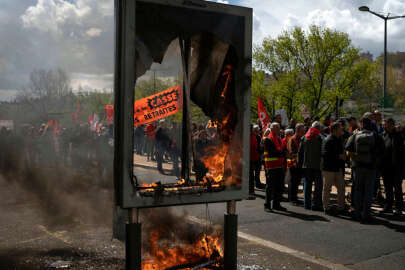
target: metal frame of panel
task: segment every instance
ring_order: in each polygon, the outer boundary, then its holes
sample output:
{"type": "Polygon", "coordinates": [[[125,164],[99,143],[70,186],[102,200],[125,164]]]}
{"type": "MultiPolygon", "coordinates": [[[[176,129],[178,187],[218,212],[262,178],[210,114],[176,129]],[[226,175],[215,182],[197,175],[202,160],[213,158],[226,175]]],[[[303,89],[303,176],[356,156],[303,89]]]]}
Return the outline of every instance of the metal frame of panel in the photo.
{"type": "Polygon", "coordinates": [[[250,136],[251,76],[252,46],[252,9],[197,0],[115,0],[115,23],[116,29],[115,52],[115,97],[114,134],[115,142],[114,163],[114,179],[116,204],[123,208],[140,208],[220,202],[245,199],[248,197],[250,136]],[[201,195],[185,195],[165,197],[158,203],[152,198],[137,196],[133,182],[133,107],[135,80],[136,54],[135,42],[136,20],[136,6],[138,2],[157,4],[188,9],[192,12],[196,10],[211,13],[216,13],[216,17],[225,14],[241,17],[244,21],[244,29],[241,29],[241,45],[239,49],[241,53],[240,66],[236,71],[235,94],[240,99],[238,104],[242,104],[243,108],[238,108],[240,120],[243,121],[243,140],[242,185],[241,189],[232,189],[210,193],[201,193],[201,195]]]}

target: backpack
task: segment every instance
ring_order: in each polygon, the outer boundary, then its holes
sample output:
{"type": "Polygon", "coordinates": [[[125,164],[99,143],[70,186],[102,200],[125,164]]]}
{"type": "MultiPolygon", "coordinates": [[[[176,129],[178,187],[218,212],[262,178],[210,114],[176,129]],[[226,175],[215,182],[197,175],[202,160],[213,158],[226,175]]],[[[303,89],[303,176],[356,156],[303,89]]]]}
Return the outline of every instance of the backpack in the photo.
{"type": "Polygon", "coordinates": [[[375,149],[376,143],[376,139],[374,133],[370,131],[361,131],[355,135],[355,154],[353,158],[354,161],[359,164],[370,165],[374,162],[375,149]]]}

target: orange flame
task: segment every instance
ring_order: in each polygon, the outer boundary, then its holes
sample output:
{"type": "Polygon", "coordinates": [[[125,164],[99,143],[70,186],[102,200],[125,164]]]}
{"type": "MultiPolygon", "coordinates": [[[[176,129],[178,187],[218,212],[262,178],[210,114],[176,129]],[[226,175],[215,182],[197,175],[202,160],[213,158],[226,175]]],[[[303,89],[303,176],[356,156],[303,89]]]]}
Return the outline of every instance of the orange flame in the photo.
{"type": "Polygon", "coordinates": [[[191,244],[181,244],[176,247],[172,247],[167,243],[160,243],[159,241],[160,235],[165,232],[157,230],[150,233],[149,234],[150,253],[146,256],[142,263],[142,270],[161,270],[179,265],[189,264],[190,263],[197,263],[214,259],[218,259],[224,255],[219,236],[211,236],[206,234],[202,234],[201,237],[197,238],[195,242],[191,244]]]}
{"type": "MultiPolygon", "coordinates": [[[[207,176],[204,177],[204,182],[217,183],[223,183],[228,186],[232,185],[237,183],[236,179],[233,179],[231,175],[224,178],[224,174],[226,169],[226,160],[228,155],[229,149],[229,141],[225,141],[227,142],[223,142],[221,146],[215,146],[209,147],[206,151],[206,156],[202,158],[202,161],[208,170],[207,176]]],[[[226,128],[225,128],[230,118],[231,114],[230,113],[221,121],[220,126],[221,135],[230,139],[232,136],[226,128]]]]}
{"type": "Polygon", "coordinates": [[[232,66],[230,65],[226,65],[225,69],[226,69],[222,74],[222,76],[227,76],[227,77],[224,88],[221,94],[221,97],[224,98],[226,97],[230,81],[231,81],[232,75],[232,66]]]}
{"type": "Polygon", "coordinates": [[[229,145],[230,144],[223,144],[223,145],[219,150],[218,148],[214,146],[209,148],[208,151],[210,153],[214,153],[216,154],[206,156],[202,160],[208,170],[208,175],[203,179],[206,181],[211,178],[213,182],[218,183],[222,182],[223,180],[224,173],[225,169],[225,159],[228,151],[229,145]]]}
{"type": "Polygon", "coordinates": [[[176,185],[179,186],[184,185],[186,182],[184,178],[183,178],[177,182],[176,185]]]}
{"type": "Polygon", "coordinates": [[[142,183],[144,184],[141,184],[141,187],[150,188],[156,187],[159,186],[155,183],[149,184],[142,183]]]}

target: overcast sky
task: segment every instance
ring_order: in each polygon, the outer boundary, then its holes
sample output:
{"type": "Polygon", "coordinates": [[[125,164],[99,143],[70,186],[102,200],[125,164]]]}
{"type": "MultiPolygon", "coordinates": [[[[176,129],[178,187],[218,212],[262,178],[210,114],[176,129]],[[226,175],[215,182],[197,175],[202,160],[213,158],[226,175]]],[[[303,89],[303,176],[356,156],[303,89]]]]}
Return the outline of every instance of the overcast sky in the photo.
{"type": "MultiPolygon", "coordinates": [[[[0,91],[3,91],[0,97],[24,87],[28,82],[29,73],[35,68],[50,68],[61,67],[71,74],[73,86],[81,85],[85,88],[112,88],[114,58],[114,19],[113,0],[0,0],[0,91]]],[[[319,24],[342,31],[347,32],[355,45],[376,55],[380,54],[383,49],[383,21],[369,13],[357,11],[359,6],[366,5],[372,10],[380,12],[388,12],[398,15],[405,15],[405,0],[243,0],[217,0],[213,2],[219,2],[252,7],[254,11],[254,43],[260,43],[263,38],[267,36],[276,37],[281,31],[286,30],[296,25],[306,28],[309,24],[319,24]]],[[[388,22],[388,45],[389,51],[405,51],[405,19],[399,19],[388,22]]]]}

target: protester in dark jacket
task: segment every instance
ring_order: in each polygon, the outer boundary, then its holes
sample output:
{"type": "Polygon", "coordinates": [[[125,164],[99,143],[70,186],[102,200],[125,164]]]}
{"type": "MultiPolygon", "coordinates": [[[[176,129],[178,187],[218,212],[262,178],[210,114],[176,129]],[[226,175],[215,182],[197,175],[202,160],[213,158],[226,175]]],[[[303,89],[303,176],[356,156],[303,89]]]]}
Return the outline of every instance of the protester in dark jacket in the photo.
{"type": "Polygon", "coordinates": [[[249,198],[251,199],[255,199],[254,193],[255,194],[254,188],[256,183],[257,188],[263,188],[261,183],[260,180],[260,171],[261,163],[260,142],[256,136],[254,128],[259,127],[255,125],[255,127],[251,127],[250,142],[250,152],[249,185],[249,198]]]}
{"type": "Polygon", "coordinates": [[[324,179],[323,192],[323,205],[325,213],[329,214],[331,213],[330,204],[330,194],[332,185],[336,186],[337,190],[338,204],[338,211],[340,212],[345,209],[345,184],[343,175],[345,155],[344,150],[342,143],[342,138],[343,130],[341,125],[338,121],[331,126],[331,134],[324,140],[323,145],[322,151],[323,163],[323,175],[324,179]]]}
{"type": "Polygon", "coordinates": [[[322,186],[321,163],[321,153],[322,145],[321,130],[322,128],[320,123],[317,121],[312,124],[312,128],[310,128],[302,140],[299,148],[298,161],[298,166],[304,169],[305,178],[304,185],[304,207],[307,209],[318,210],[323,210],[322,203],[322,186]],[[311,199],[312,189],[313,182],[315,185],[315,189],[312,201],[311,199]]]}
{"type": "Polygon", "coordinates": [[[402,214],[403,202],[402,179],[402,170],[404,163],[404,159],[405,151],[404,146],[403,139],[400,133],[396,131],[395,126],[395,121],[391,118],[386,121],[384,126],[385,132],[383,133],[383,137],[385,148],[385,150],[382,161],[383,163],[383,174],[384,188],[386,195],[386,199],[384,208],[383,212],[392,212],[392,208],[395,194],[395,204],[396,210],[395,214],[400,215],[402,214]]]}
{"type": "Polygon", "coordinates": [[[361,131],[350,137],[346,145],[346,151],[350,152],[352,159],[352,167],[354,171],[355,191],[354,199],[355,211],[355,218],[364,223],[370,222],[371,220],[370,210],[374,185],[375,181],[377,162],[378,161],[377,156],[380,153],[384,153],[384,144],[382,138],[377,134],[373,132],[373,128],[371,120],[368,118],[363,117],[360,121],[361,127],[361,131]]]}
{"type": "Polygon", "coordinates": [[[157,129],[155,139],[156,139],[157,149],[156,154],[157,168],[160,173],[164,174],[163,167],[162,168],[163,162],[163,157],[165,153],[170,151],[171,141],[171,140],[168,133],[169,133],[166,127],[165,126],[165,122],[166,121],[162,120],[159,123],[159,128],[157,129]]]}

